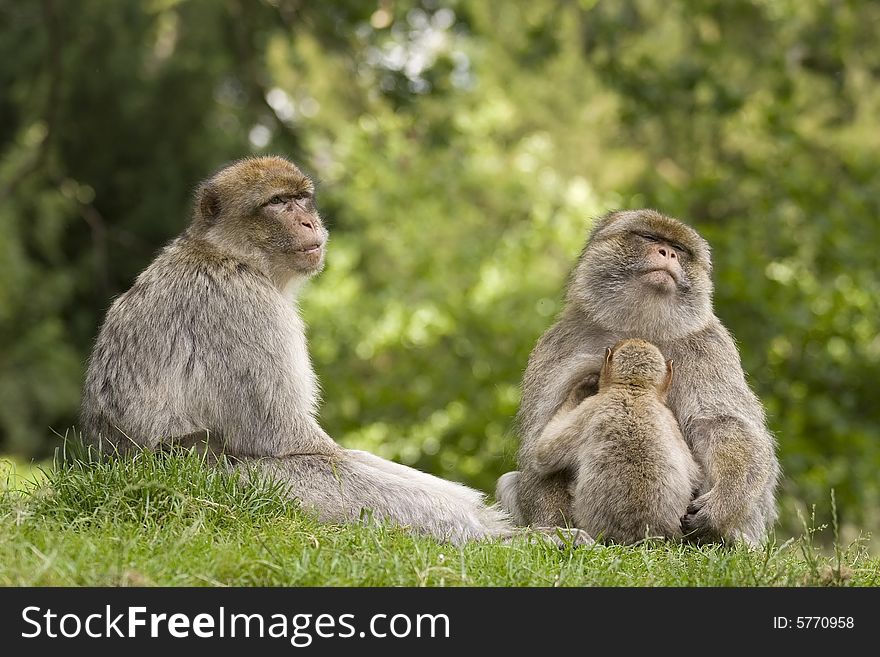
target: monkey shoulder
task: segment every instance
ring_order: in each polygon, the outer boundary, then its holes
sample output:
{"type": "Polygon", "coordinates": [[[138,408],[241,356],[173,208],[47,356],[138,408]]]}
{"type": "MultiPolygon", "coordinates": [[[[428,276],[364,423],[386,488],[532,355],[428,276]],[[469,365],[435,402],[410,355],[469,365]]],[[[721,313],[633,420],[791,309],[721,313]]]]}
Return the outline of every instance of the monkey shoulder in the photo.
{"type": "Polygon", "coordinates": [[[544,333],[531,353],[522,382],[522,398],[517,417],[517,423],[521,440],[521,457],[527,457],[529,452],[527,445],[538,437],[548,422],[558,411],[575,386],[582,384],[587,377],[596,376],[601,368],[604,344],[601,337],[597,337],[589,322],[572,309],[566,309],[558,320],[544,333]]]}
{"type": "Polygon", "coordinates": [[[706,328],[678,340],[660,346],[666,358],[675,360],[675,371],[667,402],[683,429],[695,419],[728,416],[739,418],[763,426],[764,414],[762,405],[747,383],[736,344],[731,334],[716,317],[706,328]]]}
{"type": "Polygon", "coordinates": [[[159,275],[168,274],[173,280],[186,282],[193,279],[212,282],[222,285],[224,289],[233,288],[240,286],[268,289],[273,286],[268,278],[253,266],[235,255],[226,252],[204,239],[189,236],[185,234],[165,247],[150,269],[159,275]]]}
{"type": "Polygon", "coordinates": [[[287,304],[266,276],[247,263],[221,251],[203,240],[191,238],[185,234],[167,245],[138,277],[130,289],[118,297],[108,313],[102,332],[124,337],[119,341],[129,349],[139,349],[138,345],[154,345],[149,349],[175,354],[173,359],[192,352],[201,360],[235,352],[257,351],[263,353],[291,340],[301,333],[301,320],[291,304],[287,304]],[[261,331],[261,341],[254,340],[255,331],[261,331]]]}
{"type": "Polygon", "coordinates": [[[167,245],[153,262],[138,278],[131,291],[153,298],[160,297],[162,301],[161,308],[184,317],[194,313],[228,314],[240,316],[263,312],[277,304],[280,296],[268,277],[250,264],[201,239],[189,237],[185,234],[167,245]]]}
{"type": "Polygon", "coordinates": [[[567,309],[560,317],[541,337],[530,355],[527,372],[544,372],[552,370],[571,359],[591,355],[602,351],[612,338],[609,333],[593,326],[586,317],[574,310],[567,309]]]}
{"type": "Polygon", "coordinates": [[[547,373],[561,362],[571,353],[571,341],[566,339],[568,331],[560,320],[551,326],[539,339],[529,356],[525,374],[525,382],[546,377],[547,373]]]}

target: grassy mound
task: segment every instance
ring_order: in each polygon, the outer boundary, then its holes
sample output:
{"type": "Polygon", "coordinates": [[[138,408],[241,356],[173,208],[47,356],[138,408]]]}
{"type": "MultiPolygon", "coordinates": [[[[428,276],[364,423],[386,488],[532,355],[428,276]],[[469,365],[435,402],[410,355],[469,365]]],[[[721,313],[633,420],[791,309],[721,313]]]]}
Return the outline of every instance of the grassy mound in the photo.
{"type": "Polygon", "coordinates": [[[340,526],[320,524],[283,497],[274,483],[246,485],[236,477],[205,466],[195,454],[161,455],[147,453],[109,463],[62,462],[25,484],[18,480],[0,493],[0,585],[166,585],[509,586],[683,586],[880,585],[880,559],[869,556],[864,541],[823,555],[813,544],[815,530],[807,530],[803,537],[756,551],[718,546],[695,547],[663,542],[647,542],[633,547],[609,546],[563,549],[521,538],[507,544],[483,543],[456,548],[385,526],[340,526]]]}

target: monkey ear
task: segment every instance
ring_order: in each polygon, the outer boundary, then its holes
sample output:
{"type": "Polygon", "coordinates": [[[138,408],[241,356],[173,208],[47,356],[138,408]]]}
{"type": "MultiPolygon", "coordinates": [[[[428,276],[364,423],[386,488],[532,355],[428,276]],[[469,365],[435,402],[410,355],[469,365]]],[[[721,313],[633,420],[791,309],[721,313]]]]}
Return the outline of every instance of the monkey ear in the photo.
{"type": "Polygon", "coordinates": [[[610,347],[606,347],[604,363],[601,370],[599,384],[601,389],[609,384],[611,376],[612,367],[613,349],[610,347]]]}
{"type": "Polygon", "coordinates": [[[220,203],[219,192],[214,184],[210,182],[205,182],[200,185],[196,193],[196,200],[195,209],[197,218],[209,225],[215,222],[220,213],[220,203]]]}

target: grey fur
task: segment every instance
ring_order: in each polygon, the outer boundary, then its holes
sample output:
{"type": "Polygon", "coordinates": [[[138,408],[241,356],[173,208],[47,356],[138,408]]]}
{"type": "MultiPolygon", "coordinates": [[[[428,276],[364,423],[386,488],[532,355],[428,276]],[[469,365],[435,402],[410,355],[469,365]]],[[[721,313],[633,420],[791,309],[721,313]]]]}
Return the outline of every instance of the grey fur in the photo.
{"type": "Polygon", "coordinates": [[[303,320],[289,293],[322,267],[327,233],[311,201],[311,182],[291,163],[280,157],[246,159],[224,169],[200,186],[192,225],[169,244],[109,309],[90,360],[83,393],[81,423],[85,438],[105,452],[152,449],[175,443],[221,451],[250,476],[268,474],[284,483],[290,494],[327,521],[356,522],[366,510],[375,517],[442,540],[456,542],[515,534],[506,513],[488,505],[477,491],[359,451],[344,449],[322,430],[316,418],[319,402],[318,383],[309,359],[303,320]]]}
{"type": "Polygon", "coordinates": [[[523,379],[523,395],[518,417],[520,433],[519,472],[506,475],[499,482],[498,499],[519,521],[535,525],[562,524],[571,518],[570,479],[558,473],[545,478],[538,469],[534,452],[539,436],[574,387],[588,375],[595,380],[601,367],[603,349],[627,337],[648,339],[679,366],[666,399],[703,473],[702,494],[690,505],[681,527],[695,540],[743,539],[752,545],[762,540],[776,519],[775,491],[780,473],[774,438],[767,429],[762,405],[747,384],[733,338],[712,311],[711,258],[708,244],[692,228],[652,210],[611,213],[597,222],[573,272],[567,291],[567,305],[556,322],[541,338],[532,353],[523,379]],[[674,243],[683,247],[674,293],[661,293],[647,287],[641,277],[651,247],[639,233],[657,236],[663,245],[674,243]]]}

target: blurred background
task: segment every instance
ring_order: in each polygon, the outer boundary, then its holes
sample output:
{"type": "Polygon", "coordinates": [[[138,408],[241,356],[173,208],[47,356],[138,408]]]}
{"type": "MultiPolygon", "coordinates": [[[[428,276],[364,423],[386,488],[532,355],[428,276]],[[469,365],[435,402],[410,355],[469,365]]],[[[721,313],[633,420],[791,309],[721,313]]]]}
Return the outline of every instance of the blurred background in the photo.
{"type": "Polygon", "coordinates": [[[286,154],[315,177],[331,240],[326,271],[307,288],[302,305],[324,394],[323,425],[339,441],[492,491],[497,476],[515,465],[518,384],[530,350],[560,309],[563,284],[594,218],[609,209],[651,206],[691,222],[714,246],[717,313],[736,335],[751,383],[765,403],[784,467],[782,533],[801,531],[798,509],[827,522],[834,488],[840,521],[849,534],[880,528],[880,281],[878,275],[880,236],[880,3],[860,1],[724,0],[537,0],[502,2],[421,0],[36,1],[0,0],[0,453],[23,462],[47,457],[75,423],[85,361],[104,312],[162,245],[187,225],[193,186],[226,162],[253,153],[286,154]]]}

